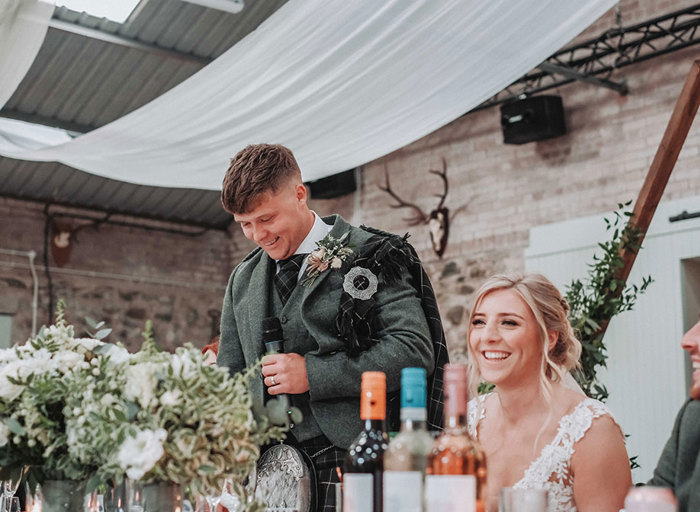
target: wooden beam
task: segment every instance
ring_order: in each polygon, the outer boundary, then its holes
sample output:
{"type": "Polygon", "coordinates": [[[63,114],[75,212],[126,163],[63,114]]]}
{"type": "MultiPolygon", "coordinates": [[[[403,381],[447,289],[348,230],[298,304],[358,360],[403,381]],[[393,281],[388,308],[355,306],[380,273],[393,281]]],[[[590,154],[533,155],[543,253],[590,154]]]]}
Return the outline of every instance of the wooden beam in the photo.
{"type": "MultiPolygon", "coordinates": [[[[628,224],[639,233],[639,245],[643,241],[655,212],[697,112],[700,104],[700,60],[695,60],[692,65],[656,153],[640,191],[628,224]]],[[[626,249],[622,251],[623,264],[616,277],[623,282],[627,281],[637,255],[637,251],[626,249]]],[[[601,334],[605,333],[609,320],[601,325],[601,334]]],[[[625,286],[621,286],[616,289],[616,296],[621,293],[625,286]]]]}
{"type": "MultiPolygon", "coordinates": [[[[634,207],[633,215],[628,222],[640,232],[639,244],[643,241],[654,214],[664,192],[668,181],[700,105],[700,60],[695,60],[692,65],[656,153],[641,189],[634,207]]],[[[620,280],[626,281],[629,275],[636,257],[636,252],[627,250],[623,254],[624,264],[618,276],[620,280]]]]}

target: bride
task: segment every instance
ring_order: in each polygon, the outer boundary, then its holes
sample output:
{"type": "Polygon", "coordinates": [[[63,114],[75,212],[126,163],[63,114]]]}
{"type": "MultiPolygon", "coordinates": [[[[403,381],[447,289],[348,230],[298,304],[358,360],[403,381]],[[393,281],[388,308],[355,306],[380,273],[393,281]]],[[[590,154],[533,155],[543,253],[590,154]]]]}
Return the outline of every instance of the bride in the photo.
{"type": "Polygon", "coordinates": [[[549,512],[616,512],[623,507],[624,498],[632,484],[630,467],[621,430],[604,404],[564,385],[569,371],[578,364],[581,348],[567,319],[568,306],[555,286],[542,275],[530,274],[523,276],[493,276],[477,291],[469,327],[470,384],[473,392],[481,380],[494,384],[494,392],[472,400],[469,405],[470,432],[483,446],[488,466],[487,493],[487,511],[497,511],[499,490],[503,487],[542,488],[549,490],[549,512]]]}

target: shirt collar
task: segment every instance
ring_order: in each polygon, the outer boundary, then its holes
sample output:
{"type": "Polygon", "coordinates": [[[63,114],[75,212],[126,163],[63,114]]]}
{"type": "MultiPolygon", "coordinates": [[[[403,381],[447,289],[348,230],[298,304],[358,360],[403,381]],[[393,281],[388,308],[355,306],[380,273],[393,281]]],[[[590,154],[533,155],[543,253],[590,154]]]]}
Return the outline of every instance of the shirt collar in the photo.
{"type": "Polygon", "coordinates": [[[333,226],[325,223],[315,211],[312,211],[315,217],[313,226],[310,231],[295,252],[295,254],[307,254],[312,252],[317,249],[316,243],[323,239],[331,230],[333,226]]]}

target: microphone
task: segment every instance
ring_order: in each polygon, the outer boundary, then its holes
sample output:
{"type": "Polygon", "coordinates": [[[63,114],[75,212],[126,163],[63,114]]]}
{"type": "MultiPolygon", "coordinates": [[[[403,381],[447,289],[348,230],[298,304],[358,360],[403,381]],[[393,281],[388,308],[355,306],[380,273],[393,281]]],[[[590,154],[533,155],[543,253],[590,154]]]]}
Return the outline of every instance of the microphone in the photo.
{"type": "MultiPolygon", "coordinates": [[[[284,342],[283,334],[280,322],[277,317],[265,317],[262,322],[262,336],[265,347],[268,354],[280,354],[285,352],[283,346],[284,342]]],[[[293,417],[294,409],[291,405],[290,398],[285,394],[277,395],[277,401],[273,400],[265,387],[264,392],[264,402],[267,407],[276,403],[280,405],[273,408],[279,411],[281,409],[284,419],[281,421],[286,421],[290,428],[294,428],[294,422],[293,417]]]]}
{"type": "Polygon", "coordinates": [[[284,341],[283,334],[280,322],[277,317],[265,317],[262,322],[262,337],[267,353],[273,354],[284,353],[283,345],[284,341]]]}

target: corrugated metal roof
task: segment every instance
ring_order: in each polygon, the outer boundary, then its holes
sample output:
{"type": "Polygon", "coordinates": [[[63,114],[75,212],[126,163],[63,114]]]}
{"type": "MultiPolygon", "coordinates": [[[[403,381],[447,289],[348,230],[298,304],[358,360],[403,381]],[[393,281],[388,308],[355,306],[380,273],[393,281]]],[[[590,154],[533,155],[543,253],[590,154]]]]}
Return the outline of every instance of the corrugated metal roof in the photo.
{"type": "MultiPolygon", "coordinates": [[[[57,8],[43,44],[31,68],[0,114],[7,117],[56,126],[79,132],[89,131],[119,118],[154,99],[189,77],[250,33],[287,1],[283,0],[247,1],[241,13],[231,14],[176,0],[142,0],[124,24],[72,11],[64,7],[57,8]]],[[[118,182],[79,171],[58,163],[22,162],[0,157],[0,195],[10,197],[80,206],[171,221],[176,221],[223,229],[230,223],[230,216],[221,209],[218,192],[141,186],[118,182]]]]}

